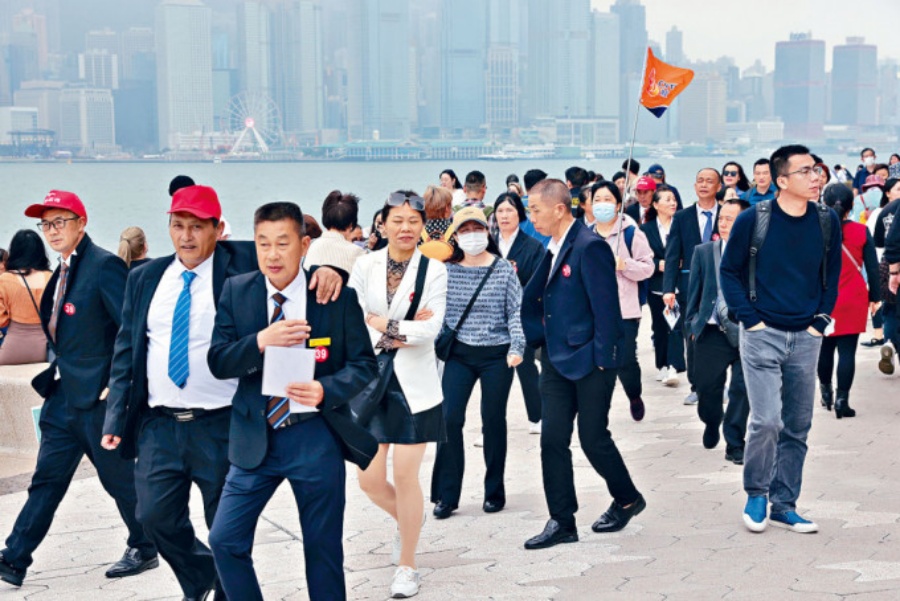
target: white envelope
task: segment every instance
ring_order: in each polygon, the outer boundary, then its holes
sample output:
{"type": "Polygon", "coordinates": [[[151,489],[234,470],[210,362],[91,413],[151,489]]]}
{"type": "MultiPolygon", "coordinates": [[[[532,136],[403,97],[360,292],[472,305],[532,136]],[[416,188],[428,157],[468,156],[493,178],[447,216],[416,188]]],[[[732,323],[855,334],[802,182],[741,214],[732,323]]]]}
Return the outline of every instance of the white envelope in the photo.
{"type": "MultiPolygon", "coordinates": [[[[310,382],[314,380],[315,362],[315,349],[288,347],[270,347],[266,348],[264,355],[262,390],[262,395],[282,397],[286,396],[286,388],[289,384],[310,382]]],[[[291,413],[316,412],[317,408],[305,406],[290,400],[290,409],[291,413]]]]}

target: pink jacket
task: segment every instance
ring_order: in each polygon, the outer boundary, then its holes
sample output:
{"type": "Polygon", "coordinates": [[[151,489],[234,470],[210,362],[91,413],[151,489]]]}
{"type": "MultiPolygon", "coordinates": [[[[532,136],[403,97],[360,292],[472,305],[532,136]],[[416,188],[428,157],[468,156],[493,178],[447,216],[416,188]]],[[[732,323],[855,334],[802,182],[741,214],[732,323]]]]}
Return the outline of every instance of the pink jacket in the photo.
{"type": "Polygon", "coordinates": [[[654,273],[653,252],[645,235],[630,216],[623,214],[624,221],[622,225],[623,231],[621,243],[619,243],[619,225],[617,220],[606,240],[615,255],[625,258],[625,269],[617,272],[618,292],[623,319],[637,319],[641,317],[642,313],[639,297],[638,283],[651,277],[654,273]],[[624,232],[630,226],[635,227],[630,253],[624,232]]]}

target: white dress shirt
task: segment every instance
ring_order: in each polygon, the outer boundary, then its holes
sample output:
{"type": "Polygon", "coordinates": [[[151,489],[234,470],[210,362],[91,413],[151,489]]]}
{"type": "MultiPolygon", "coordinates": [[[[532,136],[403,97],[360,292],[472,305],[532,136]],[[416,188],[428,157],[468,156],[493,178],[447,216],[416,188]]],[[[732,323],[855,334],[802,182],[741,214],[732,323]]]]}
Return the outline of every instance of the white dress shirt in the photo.
{"type": "Polygon", "coordinates": [[[703,209],[699,204],[695,205],[696,207],[698,221],[701,237],[701,243],[703,242],[702,238],[707,218],[703,213],[705,211],[710,211],[712,215],[708,218],[711,220],[711,231],[715,232],[716,221],[719,206],[716,202],[712,208],[708,209],[703,209]]]}
{"type": "Polygon", "coordinates": [[[565,240],[575,222],[574,219],[562,234],[559,239],[553,238],[548,244],[547,249],[552,253],[551,274],[553,270],[558,256],[559,251],[565,240]]]}
{"type": "MultiPolygon", "coordinates": [[[[307,305],[306,301],[307,285],[305,274],[302,268],[293,281],[282,290],[278,290],[266,277],[267,303],[267,321],[271,321],[276,306],[273,297],[276,293],[280,293],[286,299],[282,305],[283,320],[305,320],[307,305]]],[[[290,413],[301,413],[300,406],[294,401],[289,401],[290,413]]],[[[306,344],[296,345],[296,348],[304,348],[306,344]]],[[[309,413],[309,407],[303,410],[309,413]]]]}
{"type": "MultiPolygon", "coordinates": [[[[71,269],[71,261],[73,256],[74,258],[77,254],[77,250],[71,253],[68,259],[63,258],[63,256],[59,255],[59,264],[65,264],[67,269],[71,269]]],[[[62,278],[58,276],[57,280],[56,285],[53,296],[53,306],[55,307],[58,301],[58,297],[62,278]]]]}
{"type": "MultiPolygon", "coordinates": [[[[656,222],[660,236],[664,249],[667,245],[667,239],[670,232],[671,226],[671,218],[668,225],[664,225],[657,217],[656,222]]],[[[702,236],[702,229],[701,234],[702,236]]]]}
{"type": "Polygon", "coordinates": [[[147,369],[149,396],[148,403],[150,407],[162,406],[177,409],[196,409],[213,410],[230,406],[238,385],[238,379],[218,380],[210,373],[207,360],[216,313],[213,288],[213,255],[193,270],[187,270],[177,256],[164,272],[150,304],[147,321],[148,350],[147,369]],[[174,311],[178,299],[184,287],[182,273],[186,271],[191,271],[197,275],[191,283],[191,299],[188,349],[189,375],[184,388],[180,388],[169,378],[168,369],[174,311]]]}
{"type": "Polygon", "coordinates": [[[499,236],[498,246],[501,253],[502,258],[506,259],[514,243],[519,232],[518,227],[507,240],[504,239],[502,233],[499,236]]]}

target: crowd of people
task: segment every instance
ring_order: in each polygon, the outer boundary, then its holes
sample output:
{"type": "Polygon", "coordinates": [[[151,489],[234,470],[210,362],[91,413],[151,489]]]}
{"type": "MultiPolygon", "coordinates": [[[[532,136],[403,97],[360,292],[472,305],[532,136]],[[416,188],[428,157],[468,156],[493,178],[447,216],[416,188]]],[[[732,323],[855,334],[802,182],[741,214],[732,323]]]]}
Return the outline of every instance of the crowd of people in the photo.
{"type": "Polygon", "coordinates": [[[576,422],[582,450],[609,490],[611,505],[591,526],[596,533],[618,532],[648,506],[609,431],[609,410],[618,381],[635,422],[648,412],[637,339],[646,304],[651,320],[655,380],[666,386],[690,385],[684,404],[695,405],[707,450],[725,440],[725,459],[743,467],[746,503],[741,519],[753,533],[772,525],[803,533],[819,529],[796,509],[818,381],[822,406],[840,419],[856,416],[850,402],[858,346],[871,316],[875,335],[861,344],[880,348],[879,371],[895,371],[900,273],[900,228],[891,227],[900,204],[900,155],[881,166],[867,147],[855,176],[839,165],[830,169],[806,147],[791,144],[754,163],[751,177],[737,161],[696,173],[693,198],[666,183],[665,168],[628,159],[610,179],[577,166],[555,179],[538,169],[507,177],[505,190],[490,203],[484,174],[473,170],[462,180],[449,168],[421,195],[411,189],[391,192],[364,233],[356,195],[335,189],[321,204],[321,224],[290,201],[263,204],[253,214],[254,241],[231,241],[216,190],[179,175],[169,186],[168,229],[173,249],[154,259],[139,226],[123,230],[116,256],[93,243],[87,233],[88,210],[76,193],[55,190],[23,211],[42,231],[20,230],[0,257],[0,365],[50,362],[32,384],[43,398],[40,451],[27,499],[0,554],[0,579],[20,587],[80,460],[88,456],[129,531],[126,552],[105,576],[125,577],[169,563],[187,599],[262,599],[251,555],[256,521],[279,485],[288,479],[298,505],[310,599],[345,599],[342,535],[347,460],[356,466],[361,490],[394,520],[392,598],[413,597],[420,588],[416,551],[426,515],[421,469],[427,444],[438,445],[428,493],[434,519],[448,519],[459,508],[465,469],[464,423],[473,389],[480,384],[480,429],[485,469],[482,511],[496,514],[506,506],[507,404],[518,373],[531,434],[540,435],[542,480],[549,517],[543,530],[523,543],[530,551],[578,541],[571,441],[576,422]],[[196,539],[186,503],[194,483],[201,491],[210,546],[196,539]]]}

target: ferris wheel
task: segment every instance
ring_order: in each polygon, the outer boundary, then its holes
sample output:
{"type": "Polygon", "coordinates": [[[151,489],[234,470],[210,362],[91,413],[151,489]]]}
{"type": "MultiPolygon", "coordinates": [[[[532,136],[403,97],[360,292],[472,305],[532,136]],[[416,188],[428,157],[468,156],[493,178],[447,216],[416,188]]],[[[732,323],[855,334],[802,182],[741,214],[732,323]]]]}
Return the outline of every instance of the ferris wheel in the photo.
{"type": "Polygon", "coordinates": [[[269,153],[271,147],[280,145],[282,137],[281,120],[278,108],[272,99],[262,93],[245,91],[231,98],[227,111],[228,119],[227,124],[232,132],[240,132],[230,152],[231,155],[247,152],[269,153]]]}

